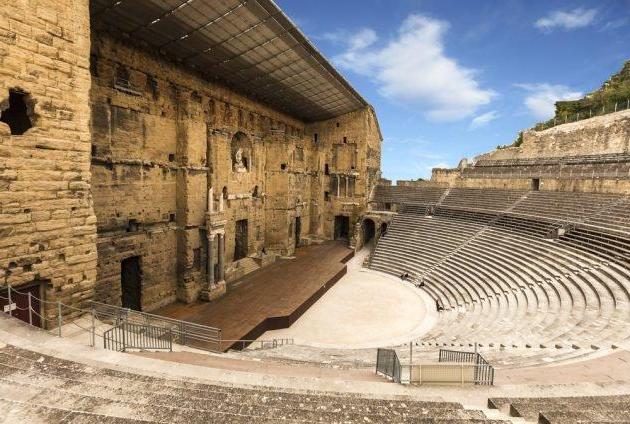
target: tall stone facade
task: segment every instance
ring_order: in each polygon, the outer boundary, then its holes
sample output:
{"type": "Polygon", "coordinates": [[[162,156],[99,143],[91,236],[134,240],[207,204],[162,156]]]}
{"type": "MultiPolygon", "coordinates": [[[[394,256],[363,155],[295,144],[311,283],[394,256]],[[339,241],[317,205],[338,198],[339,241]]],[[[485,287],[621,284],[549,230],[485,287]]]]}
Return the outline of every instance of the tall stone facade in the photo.
{"type": "MultiPolygon", "coordinates": [[[[97,262],[96,239],[96,220],[92,205],[90,162],[89,100],[90,80],[89,65],[90,31],[88,2],[81,0],[20,0],[3,3],[0,9],[0,128],[0,285],[18,287],[38,285],[40,296],[48,301],[59,301],[74,306],[82,306],[85,300],[93,298],[97,262]]],[[[51,304],[43,313],[49,318],[57,312],[51,304]]]]}
{"type": "MultiPolygon", "coordinates": [[[[279,255],[293,255],[296,246],[341,237],[352,243],[354,225],[366,207],[368,194],[380,176],[380,132],[374,112],[369,106],[324,122],[307,122],[266,105],[176,63],[129,38],[90,27],[90,2],[79,0],[19,0],[0,7],[0,293],[8,284],[16,288],[39,285],[41,298],[79,307],[92,300],[150,310],[178,300],[213,299],[226,291],[226,283],[254,267],[266,265],[279,255]]],[[[53,302],[45,313],[52,317],[56,312],[53,302]]]]}
{"type": "Polygon", "coordinates": [[[92,155],[93,191],[98,227],[98,273],[96,283],[96,299],[117,305],[121,298],[121,263],[131,257],[139,257],[141,272],[141,306],[146,311],[177,300],[188,302],[219,295],[225,290],[224,281],[239,277],[253,259],[257,265],[268,263],[275,255],[292,255],[297,245],[319,239],[352,238],[352,228],[366,207],[368,193],[380,176],[380,132],[374,111],[368,108],[323,122],[307,123],[263,105],[218,84],[209,82],[142,47],[131,45],[97,31],[92,33],[91,70],[92,155]],[[348,233],[335,233],[335,217],[347,217],[348,233]]]}

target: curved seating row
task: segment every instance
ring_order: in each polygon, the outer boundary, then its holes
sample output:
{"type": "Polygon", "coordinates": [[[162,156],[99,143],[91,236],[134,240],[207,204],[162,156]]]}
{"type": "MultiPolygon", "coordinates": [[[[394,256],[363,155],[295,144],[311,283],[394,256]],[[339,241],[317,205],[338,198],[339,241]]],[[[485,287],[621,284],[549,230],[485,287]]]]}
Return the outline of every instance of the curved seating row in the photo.
{"type": "Polygon", "coordinates": [[[488,403],[488,408],[505,410],[511,417],[518,417],[532,422],[545,423],[571,424],[602,423],[618,423],[630,421],[630,395],[611,395],[609,396],[586,396],[564,397],[530,398],[489,398],[488,403]]]}
{"type": "Polygon", "coordinates": [[[451,188],[447,190],[441,187],[387,186],[377,186],[372,201],[373,208],[378,209],[383,205],[391,204],[402,205],[397,210],[405,212],[426,213],[429,206],[447,211],[451,209],[468,210],[476,214],[482,211],[495,214],[500,213],[507,217],[527,219],[539,223],[552,223],[558,226],[572,226],[579,225],[601,231],[616,233],[630,233],[630,196],[623,196],[616,194],[601,194],[577,192],[505,190],[497,189],[451,188]]]}
{"type": "MultiPolygon", "coordinates": [[[[551,346],[555,348],[573,348],[609,347],[623,342],[630,337],[630,239],[575,228],[556,240],[544,238],[550,227],[549,223],[521,217],[498,215],[493,219],[486,214],[438,208],[435,212],[440,215],[431,217],[407,214],[401,214],[395,217],[386,234],[378,243],[372,258],[371,268],[398,276],[406,272],[445,308],[437,325],[419,341],[441,345],[466,345],[476,342],[486,346],[551,346]]],[[[557,354],[566,354],[560,349],[557,354]]]]}
{"type": "Polygon", "coordinates": [[[8,422],[142,423],[266,423],[329,422],[357,423],[376,422],[401,423],[409,422],[426,423],[505,423],[497,420],[489,420],[481,410],[467,409],[455,402],[370,398],[357,395],[344,395],[340,393],[312,392],[305,394],[272,388],[257,387],[243,388],[217,384],[204,384],[190,381],[150,376],[64,360],[8,345],[0,349],[0,415],[8,422]]]}

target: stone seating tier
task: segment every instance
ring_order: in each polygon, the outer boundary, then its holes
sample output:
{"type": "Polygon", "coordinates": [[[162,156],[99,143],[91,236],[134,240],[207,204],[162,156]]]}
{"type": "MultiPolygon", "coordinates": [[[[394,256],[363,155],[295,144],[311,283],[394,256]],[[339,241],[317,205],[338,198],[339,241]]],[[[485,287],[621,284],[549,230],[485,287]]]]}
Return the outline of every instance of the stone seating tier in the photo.
{"type": "Polygon", "coordinates": [[[630,319],[630,269],[627,254],[628,239],[603,233],[573,229],[558,240],[545,239],[551,224],[520,216],[498,215],[438,206],[435,210],[436,215],[431,217],[414,214],[400,214],[395,217],[386,235],[378,241],[370,267],[397,276],[406,272],[446,309],[440,316],[438,324],[418,341],[422,343],[466,345],[476,341],[486,345],[574,347],[574,354],[558,350],[558,357],[566,358],[583,354],[576,350],[616,345],[630,337],[626,322],[630,319]]]}
{"type": "Polygon", "coordinates": [[[270,388],[243,388],[154,377],[68,361],[9,345],[0,349],[0,415],[8,422],[136,423],[141,422],[174,423],[240,423],[335,422],[354,423],[377,422],[400,423],[408,422],[425,423],[505,423],[501,421],[487,419],[482,411],[466,409],[459,403],[369,398],[351,395],[311,392],[304,394],[270,388]]]}

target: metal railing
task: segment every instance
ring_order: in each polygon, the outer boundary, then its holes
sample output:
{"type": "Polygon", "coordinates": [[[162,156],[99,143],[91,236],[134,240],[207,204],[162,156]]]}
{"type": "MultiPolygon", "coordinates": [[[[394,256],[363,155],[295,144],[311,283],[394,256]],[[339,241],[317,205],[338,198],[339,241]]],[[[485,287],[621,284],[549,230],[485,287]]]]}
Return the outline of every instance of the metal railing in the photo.
{"type": "Polygon", "coordinates": [[[109,329],[103,333],[103,347],[106,349],[123,352],[130,348],[135,349],[167,350],[172,351],[173,341],[173,335],[170,328],[159,327],[143,324],[136,324],[128,322],[122,322],[122,323],[109,329]]]}
{"type": "Polygon", "coordinates": [[[255,350],[259,350],[275,348],[282,346],[294,344],[294,338],[278,338],[280,339],[258,340],[251,339],[229,340],[225,339],[221,340],[224,346],[231,344],[233,348],[242,350],[246,349],[255,350]]]}
{"type": "Polygon", "coordinates": [[[463,171],[463,176],[470,178],[492,179],[497,178],[519,179],[542,178],[567,179],[630,179],[630,167],[627,169],[616,168],[607,170],[585,170],[561,168],[549,170],[519,170],[497,171],[493,170],[489,171],[483,168],[469,168],[463,171]]]}
{"type": "Polygon", "coordinates": [[[402,367],[397,354],[395,350],[389,349],[377,348],[376,374],[381,374],[391,379],[397,383],[401,383],[402,367]]]}
{"type": "Polygon", "coordinates": [[[494,367],[489,364],[478,352],[468,352],[440,349],[439,354],[439,363],[457,363],[474,364],[474,382],[478,385],[493,385],[494,381],[494,367]]]}
{"type": "Polygon", "coordinates": [[[617,112],[630,109],[630,99],[620,101],[605,103],[598,107],[589,108],[588,112],[585,111],[572,114],[565,114],[561,117],[556,116],[552,119],[546,122],[536,124],[534,128],[536,131],[540,131],[567,123],[576,122],[582,120],[617,112]]]}
{"type": "Polygon", "coordinates": [[[429,384],[450,385],[460,385],[475,384],[475,364],[433,363],[435,364],[421,364],[402,366],[408,376],[406,382],[417,385],[429,384]]]}
{"type": "Polygon", "coordinates": [[[438,363],[428,364],[412,364],[410,355],[409,364],[401,364],[395,349],[378,348],[377,352],[376,373],[383,375],[397,383],[412,384],[459,384],[494,385],[494,369],[480,354],[473,352],[465,352],[440,349],[438,363]]]}
{"type": "Polygon", "coordinates": [[[170,343],[176,343],[203,350],[221,353],[227,342],[240,342],[243,347],[251,344],[258,349],[268,349],[294,344],[293,338],[285,338],[262,340],[223,340],[221,329],[200,324],[165,317],[89,300],[90,308],[79,308],[64,304],[60,301],[46,301],[35,296],[18,290],[8,285],[6,296],[0,295],[0,304],[4,304],[5,315],[19,319],[61,338],[64,325],[72,325],[89,334],[91,347],[96,346],[96,338],[103,338],[106,347],[122,343],[122,334],[113,334],[126,328],[129,338],[125,337],[126,346],[132,348],[166,349],[166,347],[151,347],[133,341],[136,336],[144,335],[154,339],[162,334],[169,334],[170,343]],[[101,333],[96,329],[100,323],[114,327],[101,333]],[[48,305],[46,314],[38,309],[38,305],[48,305]],[[105,337],[109,337],[109,342],[105,342],[105,337]]]}
{"type": "Polygon", "coordinates": [[[108,322],[115,326],[123,322],[164,328],[170,330],[172,334],[173,342],[203,350],[218,352],[222,351],[221,329],[204,325],[156,315],[93,301],[91,301],[92,309],[95,313],[96,317],[99,321],[108,322]]]}

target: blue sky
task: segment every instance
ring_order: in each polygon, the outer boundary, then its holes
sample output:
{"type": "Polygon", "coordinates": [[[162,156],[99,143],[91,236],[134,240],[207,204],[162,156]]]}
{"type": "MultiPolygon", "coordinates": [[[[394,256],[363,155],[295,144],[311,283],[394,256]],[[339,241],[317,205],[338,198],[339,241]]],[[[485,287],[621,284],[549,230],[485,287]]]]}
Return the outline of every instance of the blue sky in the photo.
{"type": "Polygon", "coordinates": [[[552,116],[554,100],[576,98],[597,88],[630,58],[630,0],[590,1],[442,0],[276,0],[279,4],[324,54],[376,109],[384,138],[382,157],[383,176],[396,180],[430,176],[431,167],[455,166],[461,158],[474,156],[513,141],[519,131],[552,116]]]}

